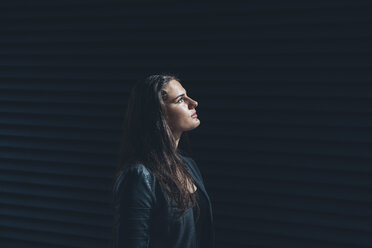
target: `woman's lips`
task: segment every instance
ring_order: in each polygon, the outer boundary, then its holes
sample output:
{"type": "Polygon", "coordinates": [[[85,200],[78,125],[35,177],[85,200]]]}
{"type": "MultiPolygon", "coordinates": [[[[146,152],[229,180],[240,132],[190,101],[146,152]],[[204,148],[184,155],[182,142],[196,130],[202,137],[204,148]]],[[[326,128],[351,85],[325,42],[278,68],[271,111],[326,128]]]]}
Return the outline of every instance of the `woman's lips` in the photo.
{"type": "Polygon", "coordinates": [[[197,116],[197,114],[195,113],[190,117],[196,118],[197,116]]]}

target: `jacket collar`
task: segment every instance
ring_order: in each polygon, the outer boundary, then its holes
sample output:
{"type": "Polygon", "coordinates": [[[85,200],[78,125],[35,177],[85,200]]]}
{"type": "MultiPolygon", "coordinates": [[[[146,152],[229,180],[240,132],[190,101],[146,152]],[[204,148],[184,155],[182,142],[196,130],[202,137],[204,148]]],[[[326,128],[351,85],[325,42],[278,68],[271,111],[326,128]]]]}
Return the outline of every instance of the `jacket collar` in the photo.
{"type": "Polygon", "coordinates": [[[194,167],[194,165],[185,156],[181,156],[185,163],[188,168],[188,169],[190,173],[193,178],[196,185],[204,194],[205,196],[208,200],[210,203],[210,199],[207,193],[203,183],[202,182],[201,176],[194,167]]]}

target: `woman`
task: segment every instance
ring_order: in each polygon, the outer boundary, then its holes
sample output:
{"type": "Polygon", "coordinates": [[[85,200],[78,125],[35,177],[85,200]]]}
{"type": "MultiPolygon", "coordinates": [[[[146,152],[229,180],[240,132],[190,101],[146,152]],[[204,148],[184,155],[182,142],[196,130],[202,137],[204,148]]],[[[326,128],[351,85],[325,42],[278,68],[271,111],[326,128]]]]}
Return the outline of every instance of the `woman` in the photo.
{"type": "Polygon", "coordinates": [[[214,231],[211,201],[205,189],[201,174],[194,160],[182,154],[178,144],[184,140],[186,132],[198,127],[200,123],[196,113],[197,102],[189,97],[180,82],[175,76],[165,75],[153,75],[134,85],[128,103],[124,126],[124,133],[120,156],[119,168],[114,186],[114,207],[113,246],[119,248],[207,248],[214,247],[214,231]]]}

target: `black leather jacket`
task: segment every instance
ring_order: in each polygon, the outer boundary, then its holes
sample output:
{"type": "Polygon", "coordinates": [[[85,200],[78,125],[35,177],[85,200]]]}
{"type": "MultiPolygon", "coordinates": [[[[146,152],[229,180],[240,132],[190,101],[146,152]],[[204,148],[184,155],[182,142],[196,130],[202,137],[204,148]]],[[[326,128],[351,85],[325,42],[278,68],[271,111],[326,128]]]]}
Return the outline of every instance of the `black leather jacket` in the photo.
{"type": "Polygon", "coordinates": [[[208,201],[209,210],[207,222],[203,229],[203,236],[200,246],[196,241],[194,217],[192,207],[187,210],[182,217],[174,220],[173,216],[175,208],[170,202],[168,197],[162,190],[159,183],[154,175],[144,165],[140,164],[133,165],[127,168],[119,177],[115,184],[114,191],[114,236],[113,241],[114,247],[123,248],[215,248],[215,240],[212,207],[210,199],[205,189],[202,176],[194,160],[188,157],[182,156],[196,185],[205,195],[208,201]]]}

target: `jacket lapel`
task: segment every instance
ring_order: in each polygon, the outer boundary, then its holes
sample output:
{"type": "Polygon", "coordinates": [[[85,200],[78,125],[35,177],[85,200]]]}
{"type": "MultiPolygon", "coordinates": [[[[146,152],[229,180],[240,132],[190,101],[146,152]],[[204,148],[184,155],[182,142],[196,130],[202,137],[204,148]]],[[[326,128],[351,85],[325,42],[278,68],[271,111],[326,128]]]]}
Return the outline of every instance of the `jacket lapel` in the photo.
{"type": "Polygon", "coordinates": [[[201,176],[194,167],[193,163],[189,162],[189,160],[182,156],[181,157],[186,165],[190,173],[193,178],[196,185],[204,194],[207,199],[209,207],[209,232],[209,236],[210,242],[208,242],[208,247],[215,247],[215,241],[214,226],[213,222],[214,223],[212,211],[212,207],[210,199],[204,187],[204,184],[202,183],[201,176]]]}
{"type": "Polygon", "coordinates": [[[196,170],[193,166],[186,158],[182,157],[184,161],[187,166],[190,173],[193,178],[196,185],[204,194],[208,201],[210,205],[210,199],[205,189],[204,185],[201,180],[199,175],[198,174],[196,170]]]}

